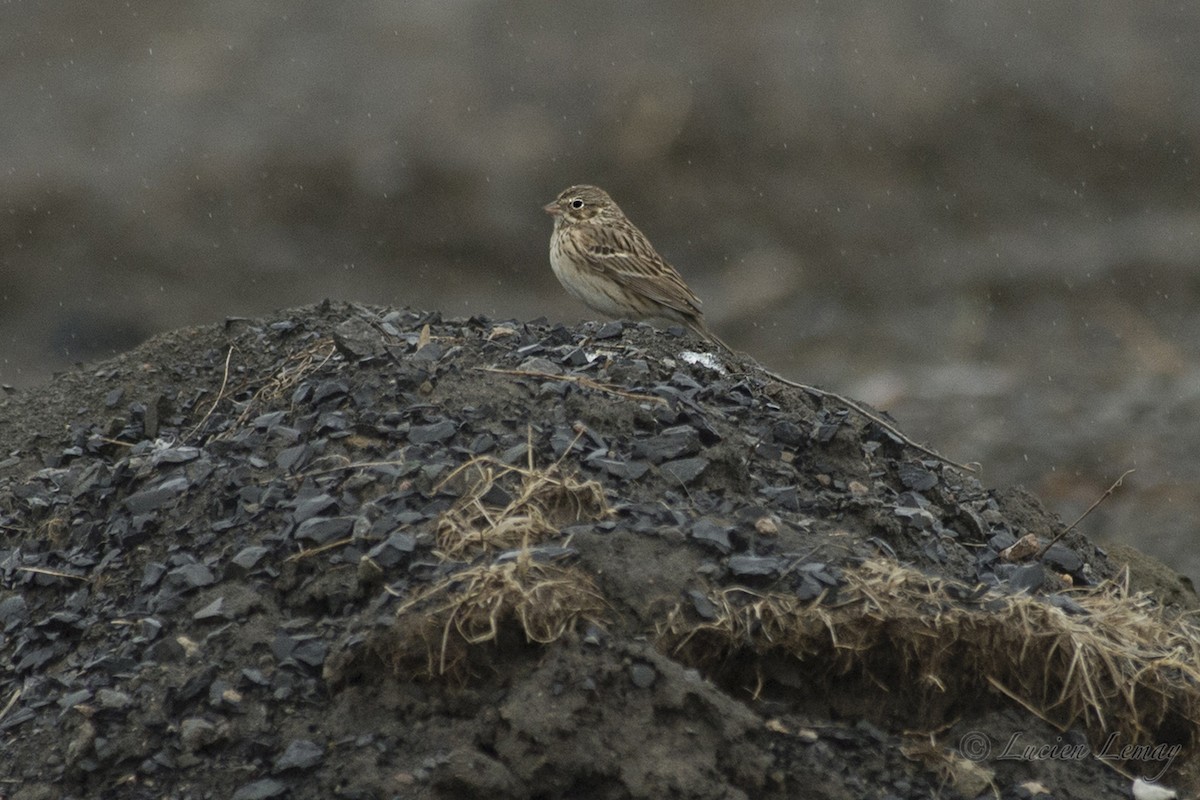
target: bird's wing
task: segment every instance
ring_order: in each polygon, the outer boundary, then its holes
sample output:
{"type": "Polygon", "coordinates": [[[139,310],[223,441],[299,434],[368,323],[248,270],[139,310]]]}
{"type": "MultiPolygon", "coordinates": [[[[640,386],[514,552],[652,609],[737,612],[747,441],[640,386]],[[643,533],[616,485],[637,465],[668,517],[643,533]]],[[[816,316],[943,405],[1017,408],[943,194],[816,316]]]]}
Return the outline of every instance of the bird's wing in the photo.
{"type": "Polygon", "coordinates": [[[589,266],[634,291],[666,307],[688,316],[700,316],[702,303],[686,284],[676,270],[661,257],[642,233],[631,225],[628,230],[607,226],[598,226],[589,231],[592,235],[585,240],[583,247],[589,266]]]}

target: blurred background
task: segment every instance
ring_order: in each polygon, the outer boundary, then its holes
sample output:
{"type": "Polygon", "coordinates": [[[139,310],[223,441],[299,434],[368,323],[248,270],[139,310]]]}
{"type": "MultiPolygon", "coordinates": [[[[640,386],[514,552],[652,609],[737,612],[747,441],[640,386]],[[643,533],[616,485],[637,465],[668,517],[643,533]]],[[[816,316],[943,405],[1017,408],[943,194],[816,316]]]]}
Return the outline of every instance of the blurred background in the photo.
{"type": "Polygon", "coordinates": [[[447,315],[575,321],[592,316],[557,286],[546,261],[551,222],[539,208],[570,183],[605,186],[705,300],[709,324],[732,344],[798,380],[859,397],[892,412],[908,432],[957,460],[982,462],[987,485],[1024,484],[1070,522],[1128,468],[1137,472],[1080,527],[1103,540],[1125,540],[1200,580],[1200,209],[1196,179],[1200,118],[1200,5],[1172,2],[745,2],[569,3],[467,0],[306,4],[225,0],[63,4],[16,0],[0,7],[0,384],[31,388],[67,366],[122,351],[158,331],[332,298],[443,310],[447,315]]]}

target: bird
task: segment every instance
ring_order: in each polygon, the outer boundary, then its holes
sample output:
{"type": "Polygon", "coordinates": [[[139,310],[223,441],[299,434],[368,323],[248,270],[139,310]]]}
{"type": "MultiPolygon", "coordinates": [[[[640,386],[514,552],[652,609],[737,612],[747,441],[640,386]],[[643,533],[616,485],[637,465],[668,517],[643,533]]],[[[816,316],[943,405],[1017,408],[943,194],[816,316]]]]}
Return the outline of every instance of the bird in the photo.
{"type": "Polygon", "coordinates": [[[731,353],[732,349],[708,329],[704,320],[701,301],[676,270],[656,250],[645,235],[628,218],[607,192],[593,185],[575,185],[566,189],[543,208],[555,220],[549,247],[551,269],[567,292],[592,309],[610,317],[640,320],[663,320],[682,324],[701,337],[731,353]]]}

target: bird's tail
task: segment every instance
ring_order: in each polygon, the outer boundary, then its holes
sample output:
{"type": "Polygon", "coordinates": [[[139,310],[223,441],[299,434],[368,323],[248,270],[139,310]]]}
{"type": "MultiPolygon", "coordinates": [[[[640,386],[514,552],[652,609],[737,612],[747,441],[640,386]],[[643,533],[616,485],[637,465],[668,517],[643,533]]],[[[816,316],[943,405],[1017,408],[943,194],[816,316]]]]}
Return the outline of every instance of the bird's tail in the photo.
{"type": "Polygon", "coordinates": [[[727,354],[732,355],[736,354],[732,348],[709,329],[702,319],[697,319],[688,323],[688,327],[699,336],[716,345],[723,349],[727,354]]]}

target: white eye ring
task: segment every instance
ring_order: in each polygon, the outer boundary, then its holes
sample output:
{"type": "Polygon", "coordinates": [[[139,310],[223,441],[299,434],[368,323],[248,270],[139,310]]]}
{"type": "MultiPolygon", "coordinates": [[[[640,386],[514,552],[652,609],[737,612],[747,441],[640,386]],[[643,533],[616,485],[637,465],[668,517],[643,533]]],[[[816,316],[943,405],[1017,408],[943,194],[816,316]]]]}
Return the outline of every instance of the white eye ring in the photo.
{"type": "Polygon", "coordinates": [[[570,204],[572,208],[577,210],[583,208],[584,203],[581,199],[577,198],[572,200],[570,204]]]}

